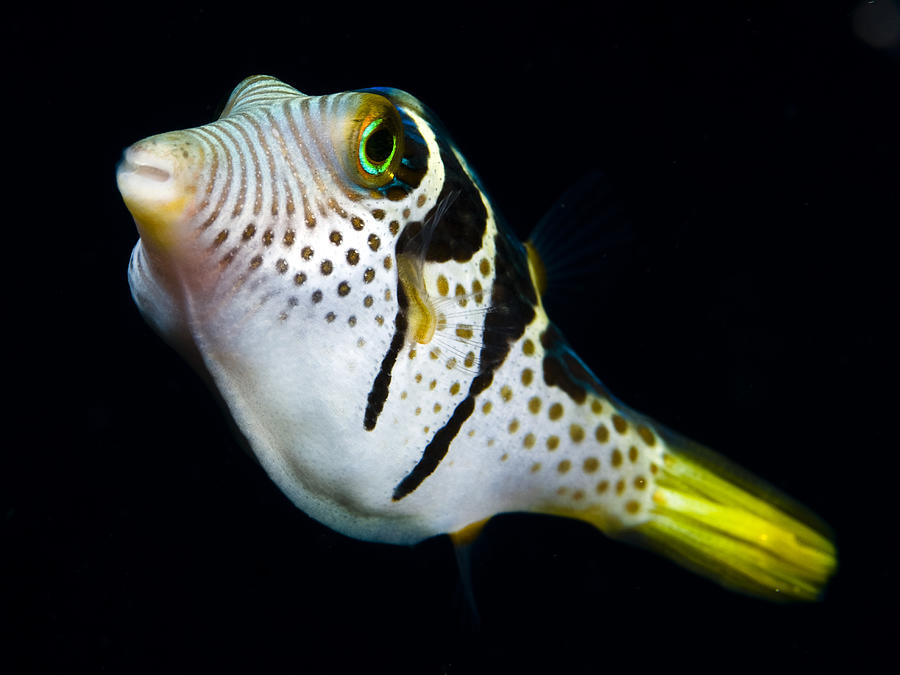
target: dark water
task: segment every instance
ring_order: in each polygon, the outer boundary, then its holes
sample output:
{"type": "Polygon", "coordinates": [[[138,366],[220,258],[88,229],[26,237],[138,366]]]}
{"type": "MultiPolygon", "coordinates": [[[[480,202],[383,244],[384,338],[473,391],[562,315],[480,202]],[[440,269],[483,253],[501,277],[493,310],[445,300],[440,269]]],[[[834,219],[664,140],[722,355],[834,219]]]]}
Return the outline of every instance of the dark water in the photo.
{"type": "Polygon", "coordinates": [[[20,67],[9,86],[18,104],[9,140],[26,142],[23,188],[56,186],[28,200],[31,210],[9,224],[27,240],[12,256],[18,280],[9,293],[8,330],[25,339],[6,355],[18,378],[7,424],[15,431],[3,450],[0,602],[7,622],[0,656],[17,672],[571,672],[678,667],[823,672],[850,654],[867,673],[884,669],[890,622],[880,617],[895,595],[891,458],[896,444],[889,409],[886,319],[896,312],[890,237],[898,224],[900,37],[891,33],[891,3],[793,4],[790,9],[641,7],[481,18],[458,8],[415,20],[410,5],[309,15],[302,8],[253,16],[210,10],[165,14],[16,16],[10,23],[18,58],[49,53],[48,65],[20,67]],[[123,147],[148,134],[206,123],[239,79],[261,71],[311,94],[382,84],[405,88],[436,109],[507,218],[523,236],[569,185],[598,167],[607,174],[635,235],[623,264],[595,270],[604,294],[577,293],[558,303],[557,321],[588,364],[628,404],[737,460],[808,505],[835,527],[842,566],[823,603],[783,607],[728,593],[649,554],[609,541],[586,526],[547,518],[505,516],[492,522],[474,551],[473,580],[481,622],[475,627],[463,597],[452,548],[443,538],[409,549],[367,544],[336,535],[298,512],[239,449],[202,383],[146,328],[131,303],[124,272],[136,234],[115,188],[114,168],[123,147]],[[34,122],[48,124],[35,140],[27,130],[34,122]]]}

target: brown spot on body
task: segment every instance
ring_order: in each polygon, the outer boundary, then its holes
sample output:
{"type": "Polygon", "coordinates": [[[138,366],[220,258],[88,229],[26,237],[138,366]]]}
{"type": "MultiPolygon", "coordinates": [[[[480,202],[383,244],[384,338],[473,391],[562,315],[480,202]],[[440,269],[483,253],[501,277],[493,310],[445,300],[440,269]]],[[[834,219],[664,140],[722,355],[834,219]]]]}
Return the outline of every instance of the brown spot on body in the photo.
{"type": "Polygon", "coordinates": [[[645,425],[637,425],[637,432],[643,441],[650,447],[654,446],[656,441],[655,437],[652,431],[645,425]]]}
{"type": "Polygon", "coordinates": [[[521,379],[523,386],[528,386],[532,383],[533,379],[533,370],[527,368],[522,371],[521,379]]]}
{"type": "Polygon", "coordinates": [[[283,244],[287,247],[291,247],[295,240],[295,231],[292,229],[288,229],[285,233],[283,237],[283,244]]]}
{"type": "Polygon", "coordinates": [[[312,293],[311,299],[312,298],[312,303],[318,303],[322,300],[323,294],[321,290],[317,290],[312,293]]]}
{"type": "Polygon", "coordinates": [[[578,443],[582,442],[585,436],[584,430],[581,426],[576,424],[572,424],[569,429],[569,435],[573,442],[578,443]]]}
{"type": "Polygon", "coordinates": [[[601,402],[597,399],[592,399],[591,404],[591,409],[593,413],[598,414],[602,413],[602,406],[601,402]]]}
{"type": "Polygon", "coordinates": [[[599,467],[599,460],[595,457],[589,457],[584,460],[583,465],[583,469],[585,473],[592,473],[596,471],[599,467]]]}
{"type": "Polygon", "coordinates": [[[563,407],[560,403],[556,402],[551,405],[548,411],[548,415],[551,420],[557,420],[561,418],[564,412],[563,407]]]}
{"type": "Polygon", "coordinates": [[[561,474],[565,474],[570,470],[571,466],[571,460],[565,459],[559,462],[557,466],[557,471],[561,474]]]}
{"type": "Polygon", "coordinates": [[[527,433],[523,440],[524,447],[528,449],[532,448],[535,444],[536,440],[534,433],[527,433]]]}
{"type": "Polygon", "coordinates": [[[631,514],[635,514],[639,512],[640,508],[640,504],[635,500],[629,500],[626,504],[626,510],[631,514]]]}
{"type": "Polygon", "coordinates": [[[597,484],[595,489],[598,494],[602,494],[606,492],[610,483],[606,480],[602,480],[597,484]]]}
{"type": "Polygon", "coordinates": [[[246,226],[242,234],[242,241],[249,241],[254,235],[256,231],[255,225],[251,223],[246,226]]]}
{"type": "Polygon", "coordinates": [[[377,220],[381,220],[384,219],[385,215],[386,215],[384,210],[382,209],[373,209],[371,212],[372,216],[377,220]]]}
{"type": "Polygon", "coordinates": [[[451,386],[449,392],[450,390],[451,395],[456,395],[459,393],[460,389],[460,383],[458,382],[454,382],[451,386]]]}
{"type": "Polygon", "coordinates": [[[484,298],[483,295],[483,288],[479,280],[475,279],[472,284],[472,291],[476,304],[481,304],[484,298]]]}
{"type": "Polygon", "coordinates": [[[628,454],[629,460],[633,463],[637,461],[639,454],[637,447],[633,445],[629,447],[628,454]]]}
{"type": "Polygon", "coordinates": [[[623,461],[623,457],[620,450],[616,448],[612,451],[611,456],[611,463],[613,467],[620,467],[623,461]]]}
{"type": "Polygon", "coordinates": [[[439,275],[436,282],[437,290],[440,296],[446,296],[449,292],[449,283],[444,275],[439,275]]]}
{"type": "Polygon", "coordinates": [[[491,266],[489,261],[485,257],[479,262],[479,269],[482,276],[487,277],[491,274],[491,266]]]}
{"type": "Polygon", "coordinates": [[[288,264],[284,258],[280,258],[276,261],[275,266],[276,270],[279,274],[283,274],[287,272],[288,268],[288,264]]]}
{"type": "MultiPolygon", "coordinates": [[[[359,231],[363,229],[364,225],[364,221],[357,216],[353,216],[350,220],[352,226],[354,230],[359,231]]],[[[373,214],[374,216],[374,211],[373,214]]]]}
{"type": "Polygon", "coordinates": [[[374,301],[373,296],[369,295],[366,295],[363,301],[363,305],[367,308],[369,308],[373,305],[374,301]]]}
{"type": "Polygon", "coordinates": [[[229,232],[227,229],[222,229],[216,236],[213,242],[212,248],[218,248],[227,239],[229,232]]]}
{"type": "Polygon", "coordinates": [[[624,492],[625,488],[625,481],[621,478],[616,484],[615,488],[616,492],[617,495],[621,495],[624,492]]]}
{"type": "Polygon", "coordinates": [[[595,437],[598,442],[603,443],[608,442],[609,436],[609,432],[607,428],[604,424],[599,424],[595,431],[595,437]]]}
{"type": "Polygon", "coordinates": [[[637,476],[633,482],[635,488],[641,490],[645,489],[646,485],[646,479],[642,476],[637,476]]]}
{"type": "Polygon", "coordinates": [[[612,422],[615,429],[617,433],[621,435],[626,433],[628,428],[628,423],[621,415],[617,414],[612,414],[612,422]]]}
{"type": "Polygon", "coordinates": [[[530,468],[530,473],[535,473],[540,470],[542,466],[540,462],[535,462],[537,463],[532,464],[530,468]]]}
{"type": "Polygon", "coordinates": [[[230,264],[233,260],[237,254],[239,248],[235,247],[230,250],[221,260],[220,263],[222,266],[226,266],[230,264]]]}
{"type": "Polygon", "coordinates": [[[331,261],[326,259],[327,260],[323,260],[320,266],[320,270],[323,275],[327,276],[331,274],[333,270],[333,265],[331,261]]]}
{"type": "Polygon", "coordinates": [[[348,263],[352,266],[354,266],[358,264],[360,258],[359,253],[356,249],[351,248],[347,250],[346,258],[348,263]]]}
{"type": "Polygon", "coordinates": [[[518,420],[514,419],[513,419],[508,426],[508,429],[509,433],[515,433],[517,430],[518,432],[519,424],[518,420]]]}
{"type": "Polygon", "coordinates": [[[491,411],[492,407],[492,403],[490,401],[486,401],[482,406],[482,413],[487,414],[491,411]]]}
{"type": "Polygon", "coordinates": [[[254,270],[261,266],[263,260],[261,255],[257,255],[252,258],[249,265],[250,269],[254,270]]]}
{"type": "Polygon", "coordinates": [[[505,385],[500,390],[501,399],[505,402],[507,402],[511,400],[513,394],[511,388],[505,385]]]}
{"type": "Polygon", "coordinates": [[[534,343],[531,339],[527,339],[523,342],[522,351],[526,356],[530,356],[534,355],[535,351],[535,347],[534,343]]]}
{"type": "Polygon", "coordinates": [[[368,238],[368,245],[372,251],[378,251],[380,244],[380,238],[374,234],[370,234],[368,238]]]}
{"type": "Polygon", "coordinates": [[[546,441],[547,447],[549,451],[554,451],[558,448],[560,440],[558,436],[552,435],[546,441]]]}
{"type": "Polygon", "coordinates": [[[454,293],[457,299],[458,304],[463,307],[467,306],[466,290],[462,285],[458,283],[455,288],[454,293]]]}
{"type": "Polygon", "coordinates": [[[364,272],[363,278],[365,283],[370,283],[374,280],[375,272],[373,268],[367,268],[364,272]]]}
{"type": "Polygon", "coordinates": [[[303,284],[307,279],[306,275],[302,272],[298,272],[294,277],[294,283],[299,286],[303,284]]]}
{"type": "Polygon", "coordinates": [[[274,233],[272,229],[268,227],[265,231],[262,237],[262,240],[265,246],[270,246],[274,240],[274,233]]]}
{"type": "Polygon", "coordinates": [[[341,281],[338,286],[338,295],[342,297],[346,296],[350,292],[351,288],[349,284],[345,281],[341,281]]]}
{"type": "Polygon", "coordinates": [[[311,260],[314,254],[313,249],[309,246],[304,246],[301,251],[301,257],[306,261],[311,260]]]}
{"type": "Polygon", "coordinates": [[[542,403],[540,397],[533,397],[529,399],[528,406],[529,411],[533,414],[538,414],[541,408],[542,403]]]}

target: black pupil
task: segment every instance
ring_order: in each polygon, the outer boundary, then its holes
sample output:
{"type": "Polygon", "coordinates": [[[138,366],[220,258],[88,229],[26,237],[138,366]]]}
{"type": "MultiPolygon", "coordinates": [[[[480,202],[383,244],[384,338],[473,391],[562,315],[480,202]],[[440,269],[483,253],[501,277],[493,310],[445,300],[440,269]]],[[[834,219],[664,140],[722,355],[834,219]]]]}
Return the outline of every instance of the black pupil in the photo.
{"type": "Polygon", "coordinates": [[[393,135],[389,129],[383,124],[373,131],[369,136],[366,142],[365,152],[369,160],[374,163],[380,163],[386,160],[390,156],[394,146],[393,135]]]}

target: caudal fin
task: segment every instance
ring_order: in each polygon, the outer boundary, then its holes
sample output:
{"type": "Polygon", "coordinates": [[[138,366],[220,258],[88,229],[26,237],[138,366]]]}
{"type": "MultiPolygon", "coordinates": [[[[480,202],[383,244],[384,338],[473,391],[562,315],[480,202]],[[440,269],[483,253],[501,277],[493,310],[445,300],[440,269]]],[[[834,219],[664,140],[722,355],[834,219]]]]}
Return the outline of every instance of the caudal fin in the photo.
{"type": "Polygon", "coordinates": [[[671,439],[656,481],[651,519],[634,530],[639,542],[732,589],[776,600],[814,600],[820,597],[829,578],[836,569],[836,551],[824,524],[772,488],[731,465],[711,452],[681,439],[671,439]]]}

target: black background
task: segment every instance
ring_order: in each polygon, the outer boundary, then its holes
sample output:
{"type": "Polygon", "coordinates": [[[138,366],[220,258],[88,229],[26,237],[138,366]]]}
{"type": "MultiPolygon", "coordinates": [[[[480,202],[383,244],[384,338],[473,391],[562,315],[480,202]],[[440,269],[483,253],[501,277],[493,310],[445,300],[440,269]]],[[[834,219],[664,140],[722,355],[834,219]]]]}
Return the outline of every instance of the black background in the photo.
{"type": "Polygon", "coordinates": [[[896,311],[893,235],[900,211],[900,41],[874,46],[866,18],[882,11],[876,32],[888,30],[891,3],[702,3],[599,3],[590,10],[551,5],[484,16],[485,6],[402,3],[310,9],[301,4],[195,10],[142,3],[139,9],[13,14],[6,26],[8,214],[6,246],[7,430],[0,484],[4,672],[601,672],[608,668],[825,672],[847,657],[860,672],[885,671],[896,628],[895,390],[891,389],[887,328],[896,311]],[[270,73],[312,95],[383,84],[409,90],[437,112],[511,224],[523,238],[568,186],[595,169],[606,173],[634,235],[627,252],[589,271],[585,289],[558,300],[557,321],[584,359],[620,399],[764,476],[823,516],[836,530],[841,566],[822,603],[782,607],[734,594],[573,522],[509,514],[493,520],[475,547],[472,580],[481,623],[466,608],[452,547],[444,537],[405,549],[349,540],[312,521],[290,504],[233,441],[227,425],[201,382],[145,326],[131,302],[124,272],[137,234],[115,188],[114,169],[124,147],[149,134],[207,123],[243,76],[270,73]]]}

